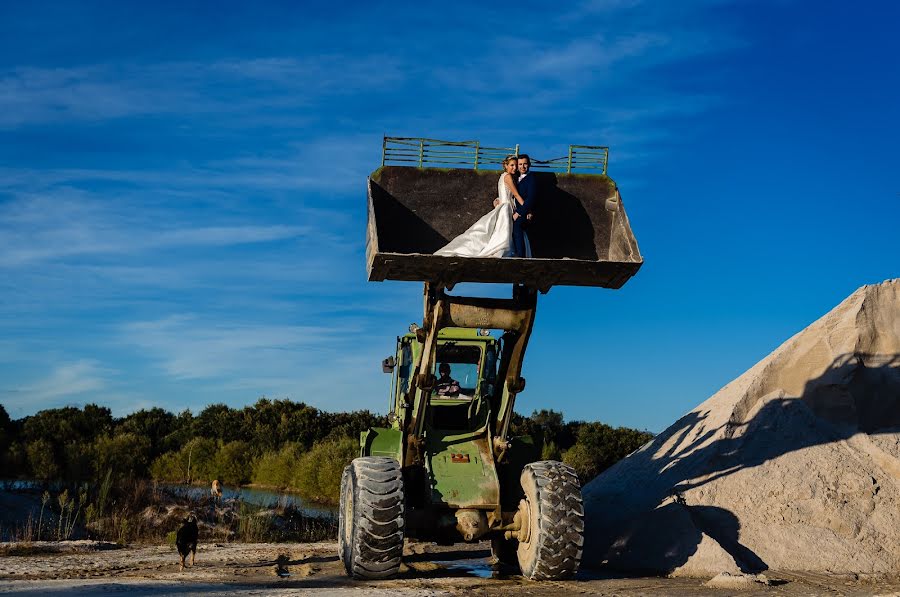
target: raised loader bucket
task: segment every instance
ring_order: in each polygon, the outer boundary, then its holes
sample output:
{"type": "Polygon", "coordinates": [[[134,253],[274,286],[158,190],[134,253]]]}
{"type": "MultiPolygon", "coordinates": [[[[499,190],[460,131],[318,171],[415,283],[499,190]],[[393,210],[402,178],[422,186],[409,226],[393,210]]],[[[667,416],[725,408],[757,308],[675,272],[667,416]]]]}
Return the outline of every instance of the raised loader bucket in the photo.
{"type": "Polygon", "coordinates": [[[545,291],[555,285],[593,286],[619,288],[638,271],[643,261],[614,181],[604,174],[581,174],[533,171],[539,184],[538,200],[528,232],[534,258],[469,258],[432,255],[491,209],[500,172],[498,163],[494,169],[435,168],[385,165],[371,174],[368,183],[367,264],[369,281],[397,280],[430,282],[441,287],[463,282],[522,284],[545,291]]]}

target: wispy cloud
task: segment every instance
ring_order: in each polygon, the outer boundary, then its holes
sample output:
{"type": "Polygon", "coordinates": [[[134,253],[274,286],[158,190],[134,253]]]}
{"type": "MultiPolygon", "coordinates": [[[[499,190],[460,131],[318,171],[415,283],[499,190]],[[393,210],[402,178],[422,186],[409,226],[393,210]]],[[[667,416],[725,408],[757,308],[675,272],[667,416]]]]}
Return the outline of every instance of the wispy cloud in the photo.
{"type": "Polygon", "coordinates": [[[347,408],[382,408],[382,404],[371,404],[371,388],[384,381],[377,366],[379,352],[390,349],[389,343],[371,334],[360,335],[361,325],[346,317],[335,320],[334,325],[252,325],[230,322],[213,322],[196,315],[180,315],[159,320],[130,323],[121,328],[122,341],[135,347],[175,382],[201,382],[209,389],[216,388],[225,396],[242,395],[246,398],[262,395],[290,397],[333,410],[347,408]],[[333,400],[338,395],[351,398],[338,403],[333,400]]]}
{"type": "Polygon", "coordinates": [[[251,387],[262,379],[268,380],[260,387],[271,388],[287,379],[295,381],[307,372],[321,368],[324,360],[330,360],[347,348],[358,343],[362,326],[345,317],[331,325],[254,324],[245,322],[221,322],[197,315],[177,315],[158,320],[134,322],[123,325],[120,332],[121,343],[137,347],[159,365],[165,373],[175,379],[228,379],[231,386],[251,387]]]}
{"type": "Polygon", "coordinates": [[[71,362],[56,364],[42,376],[31,383],[15,389],[15,394],[25,400],[40,402],[59,402],[59,399],[75,399],[88,393],[93,393],[106,389],[111,372],[103,367],[97,362],[88,358],[71,362]]]}
{"type": "Polygon", "coordinates": [[[83,187],[100,183],[117,183],[121,186],[113,192],[125,198],[140,193],[153,204],[162,197],[177,195],[205,202],[228,202],[239,194],[245,202],[248,192],[257,195],[286,191],[326,191],[336,197],[343,197],[352,192],[365,192],[365,176],[379,163],[381,132],[356,131],[348,133],[326,133],[267,148],[265,153],[249,153],[238,148],[233,155],[222,158],[200,158],[194,161],[183,161],[162,167],[140,167],[111,168],[107,167],[77,168],[66,167],[28,168],[0,167],[0,193],[32,196],[50,193],[73,194],[83,187]],[[152,190],[157,198],[147,196],[152,190]]]}
{"type": "Polygon", "coordinates": [[[212,378],[227,376],[236,371],[255,371],[257,375],[264,374],[285,375],[295,367],[296,355],[323,344],[328,337],[337,332],[327,327],[286,325],[259,325],[208,321],[193,315],[177,315],[158,320],[130,323],[122,328],[122,340],[137,347],[158,361],[165,373],[177,379],[212,378]]]}
{"type": "Polygon", "coordinates": [[[306,226],[271,225],[225,226],[183,226],[167,224],[167,220],[158,220],[150,213],[138,218],[127,206],[99,200],[83,192],[63,189],[59,194],[46,196],[27,196],[15,201],[0,204],[0,267],[14,267],[36,262],[82,255],[108,255],[119,256],[166,249],[231,246],[296,238],[310,233],[311,228],[306,226]]]}
{"type": "MultiPolygon", "coordinates": [[[[158,115],[194,115],[206,113],[236,114],[264,109],[297,109],[321,101],[331,94],[359,88],[376,89],[391,85],[403,76],[401,67],[389,56],[368,55],[364,57],[339,55],[322,55],[303,59],[282,57],[204,62],[177,62],[152,64],[128,63],[97,64],[62,68],[21,66],[0,73],[0,128],[14,128],[26,125],[62,122],[107,120],[133,116],[158,115]],[[236,86],[242,88],[240,93],[233,92],[236,86]]],[[[238,128],[243,122],[236,118],[230,125],[238,128]]]]}

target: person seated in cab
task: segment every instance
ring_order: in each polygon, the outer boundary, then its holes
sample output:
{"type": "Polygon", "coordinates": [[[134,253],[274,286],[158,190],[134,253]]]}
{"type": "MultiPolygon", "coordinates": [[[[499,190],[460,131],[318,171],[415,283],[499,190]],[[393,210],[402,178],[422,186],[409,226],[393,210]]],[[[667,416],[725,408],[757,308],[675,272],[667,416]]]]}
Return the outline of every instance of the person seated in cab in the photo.
{"type": "Polygon", "coordinates": [[[460,391],[460,386],[458,382],[450,377],[451,369],[449,363],[441,363],[439,366],[439,372],[440,376],[435,385],[435,390],[438,396],[450,397],[459,395],[460,391]]]}

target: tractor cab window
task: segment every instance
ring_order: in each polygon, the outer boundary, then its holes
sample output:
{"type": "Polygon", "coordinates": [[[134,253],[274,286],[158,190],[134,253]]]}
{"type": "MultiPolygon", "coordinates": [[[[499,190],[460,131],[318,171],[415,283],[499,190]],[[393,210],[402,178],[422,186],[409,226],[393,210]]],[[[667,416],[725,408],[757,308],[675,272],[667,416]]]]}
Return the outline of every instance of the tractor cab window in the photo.
{"type": "Polygon", "coordinates": [[[489,396],[493,395],[494,389],[496,383],[498,359],[497,349],[496,345],[490,345],[486,347],[484,376],[484,386],[482,389],[482,396],[489,396]]]}
{"type": "Polygon", "coordinates": [[[398,370],[398,385],[400,393],[404,395],[409,392],[410,378],[410,374],[412,366],[412,352],[409,344],[407,343],[402,345],[400,353],[400,360],[398,370]]]}
{"type": "Polygon", "coordinates": [[[481,359],[481,350],[479,346],[465,345],[458,345],[453,342],[437,346],[436,361],[434,375],[439,379],[434,391],[438,396],[450,398],[473,399],[478,385],[479,375],[479,366],[481,359]]]}

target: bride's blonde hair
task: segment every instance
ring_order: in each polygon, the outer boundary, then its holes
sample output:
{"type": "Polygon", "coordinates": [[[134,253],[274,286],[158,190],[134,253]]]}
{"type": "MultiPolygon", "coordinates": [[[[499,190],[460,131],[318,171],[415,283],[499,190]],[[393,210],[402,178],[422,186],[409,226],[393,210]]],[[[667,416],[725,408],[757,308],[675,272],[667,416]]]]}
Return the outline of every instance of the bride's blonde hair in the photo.
{"type": "Polygon", "coordinates": [[[517,161],[518,157],[513,154],[509,154],[511,155],[506,156],[502,162],[502,166],[505,168],[506,165],[511,161],[517,161]]]}

